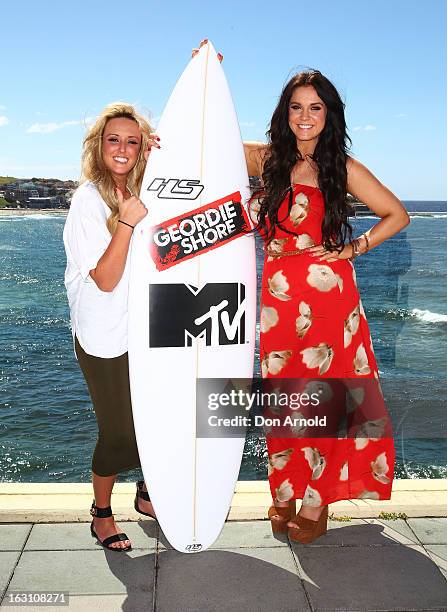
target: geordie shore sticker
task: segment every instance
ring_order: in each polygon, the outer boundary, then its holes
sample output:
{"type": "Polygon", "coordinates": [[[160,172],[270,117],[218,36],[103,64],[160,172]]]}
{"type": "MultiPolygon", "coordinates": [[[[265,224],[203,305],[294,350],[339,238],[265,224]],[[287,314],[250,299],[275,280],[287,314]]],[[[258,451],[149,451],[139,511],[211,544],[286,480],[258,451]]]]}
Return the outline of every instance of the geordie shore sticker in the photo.
{"type": "Polygon", "coordinates": [[[250,229],[250,223],[246,212],[241,202],[241,192],[235,192],[223,198],[171,219],[151,228],[150,254],[158,270],[164,270],[185,260],[199,255],[212,249],[219,247],[240,236],[250,229]]]}

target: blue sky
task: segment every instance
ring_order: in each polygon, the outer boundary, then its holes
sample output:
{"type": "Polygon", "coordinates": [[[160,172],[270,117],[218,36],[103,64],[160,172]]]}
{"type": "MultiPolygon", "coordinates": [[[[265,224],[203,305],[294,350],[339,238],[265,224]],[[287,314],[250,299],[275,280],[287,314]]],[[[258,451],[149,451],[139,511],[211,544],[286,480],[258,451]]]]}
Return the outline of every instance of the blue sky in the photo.
{"type": "Polygon", "coordinates": [[[182,0],[87,1],[18,0],[2,3],[0,118],[0,175],[78,178],[80,151],[86,120],[97,115],[105,104],[118,99],[130,101],[157,120],[177,79],[189,59],[190,49],[206,36],[225,57],[223,64],[233,95],[244,139],[262,141],[283,84],[294,71],[306,66],[317,68],[333,80],[347,104],[347,120],[353,142],[352,152],[402,199],[447,200],[446,162],[447,56],[446,34],[447,4],[444,0],[373,0],[322,0],[314,2],[276,2],[261,0],[182,0]]]}

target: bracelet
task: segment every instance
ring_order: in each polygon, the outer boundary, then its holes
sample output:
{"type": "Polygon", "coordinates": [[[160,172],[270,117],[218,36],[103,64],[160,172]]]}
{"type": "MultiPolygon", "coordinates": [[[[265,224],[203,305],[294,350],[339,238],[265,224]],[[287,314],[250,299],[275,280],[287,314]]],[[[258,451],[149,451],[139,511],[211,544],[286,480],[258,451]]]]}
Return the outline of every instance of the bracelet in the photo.
{"type": "Polygon", "coordinates": [[[361,246],[359,238],[364,238],[365,239],[366,247],[364,253],[366,253],[369,251],[370,245],[368,236],[365,234],[363,234],[358,238],[353,239],[350,244],[351,245],[352,253],[350,259],[352,260],[362,254],[361,250],[361,246]]]}
{"type": "Polygon", "coordinates": [[[353,239],[351,243],[352,251],[352,255],[351,259],[355,259],[357,257],[361,254],[360,249],[360,244],[359,239],[353,239]]]}
{"type": "Polygon", "coordinates": [[[136,227],[132,225],[125,222],[121,220],[118,220],[118,223],[121,223],[131,228],[132,228],[132,230],[136,227]]]}
{"type": "Polygon", "coordinates": [[[366,245],[366,249],[365,253],[368,252],[370,247],[369,246],[369,239],[366,233],[361,236],[365,239],[366,245]]]}

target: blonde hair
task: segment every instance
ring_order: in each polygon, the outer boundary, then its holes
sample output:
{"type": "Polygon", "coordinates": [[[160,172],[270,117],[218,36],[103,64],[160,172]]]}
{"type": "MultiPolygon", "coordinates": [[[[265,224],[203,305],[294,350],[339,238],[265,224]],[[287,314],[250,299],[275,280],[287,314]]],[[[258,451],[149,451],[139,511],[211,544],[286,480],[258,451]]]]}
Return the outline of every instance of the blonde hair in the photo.
{"type": "Polygon", "coordinates": [[[135,164],[127,179],[127,185],[130,192],[137,195],[140,189],[146,164],[144,153],[148,146],[150,135],[153,131],[147,120],[137,112],[133,106],[124,102],[115,102],[106,106],[99,117],[89,130],[83,142],[83,151],[81,161],[81,182],[89,180],[96,186],[101,196],[112,212],[107,221],[107,227],[112,235],[116,231],[119,215],[118,201],[115,191],[115,184],[109,171],[104,163],[102,155],[102,141],[105,128],[108,121],[117,118],[125,118],[133,120],[137,123],[141,132],[141,139],[139,155],[135,164]]]}

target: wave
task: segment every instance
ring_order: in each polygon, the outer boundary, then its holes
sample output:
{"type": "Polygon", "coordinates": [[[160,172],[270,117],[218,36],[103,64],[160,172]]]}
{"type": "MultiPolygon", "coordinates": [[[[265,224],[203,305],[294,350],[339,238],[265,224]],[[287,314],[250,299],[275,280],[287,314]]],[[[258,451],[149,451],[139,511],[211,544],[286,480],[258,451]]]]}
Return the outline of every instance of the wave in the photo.
{"type": "MultiPolygon", "coordinates": [[[[0,281],[14,281],[18,284],[32,284],[39,283],[39,279],[31,277],[21,274],[12,274],[7,272],[6,274],[0,276],[0,281]]],[[[22,249],[11,249],[19,251],[22,249]]]]}
{"type": "Polygon", "coordinates": [[[410,311],[410,315],[415,318],[423,322],[430,323],[442,323],[447,322],[447,314],[442,314],[436,313],[429,310],[423,310],[415,308],[410,311]]]}
{"type": "Polygon", "coordinates": [[[35,214],[31,214],[23,215],[21,218],[29,220],[34,220],[53,219],[57,217],[53,214],[46,214],[39,213],[35,214]]]}
{"type": "Polygon", "coordinates": [[[64,218],[61,214],[41,213],[25,213],[27,214],[5,215],[0,215],[0,221],[13,221],[34,220],[44,220],[51,219],[64,218]]]}
{"type": "Polygon", "coordinates": [[[436,324],[443,323],[447,323],[447,314],[436,313],[426,309],[412,308],[414,309],[396,308],[385,308],[378,306],[366,307],[366,311],[367,318],[376,318],[376,319],[389,321],[396,320],[415,320],[422,323],[436,324]]]}
{"type": "MultiPolygon", "coordinates": [[[[447,213],[431,212],[417,212],[407,211],[411,219],[447,219],[447,213]]],[[[356,221],[366,219],[373,220],[377,220],[379,216],[371,215],[365,215],[361,214],[356,216],[355,219],[356,221]]]]}
{"type": "Polygon", "coordinates": [[[2,244],[4,245],[0,245],[0,251],[13,251],[18,252],[22,251],[22,249],[18,247],[12,245],[2,244]]]}
{"type": "Polygon", "coordinates": [[[409,212],[410,218],[413,219],[417,218],[418,219],[431,219],[438,218],[436,219],[443,218],[443,219],[447,218],[447,213],[442,214],[438,213],[432,213],[428,212],[423,214],[409,212]]]}
{"type": "MultiPolygon", "coordinates": [[[[407,211],[411,219],[431,219],[438,218],[447,219],[447,213],[431,212],[432,211],[423,212],[407,211]]],[[[377,220],[379,216],[373,215],[366,215],[362,214],[355,217],[356,221],[364,219],[377,220]]]]}
{"type": "Polygon", "coordinates": [[[414,461],[402,461],[396,460],[395,471],[395,478],[400,479],[418,479],[422,478],[427,479],[432,479],[447,478],[447,467],[443,465],[419,464],[414,461]]]}

